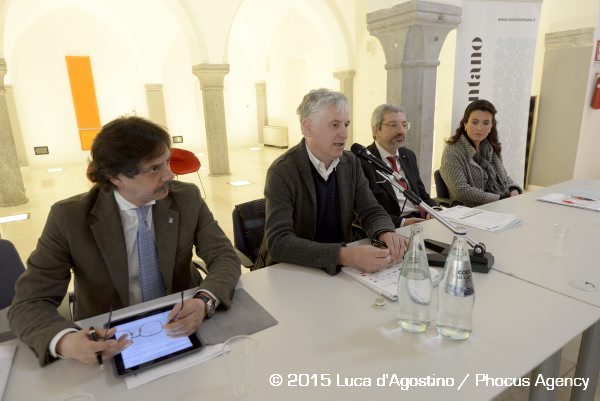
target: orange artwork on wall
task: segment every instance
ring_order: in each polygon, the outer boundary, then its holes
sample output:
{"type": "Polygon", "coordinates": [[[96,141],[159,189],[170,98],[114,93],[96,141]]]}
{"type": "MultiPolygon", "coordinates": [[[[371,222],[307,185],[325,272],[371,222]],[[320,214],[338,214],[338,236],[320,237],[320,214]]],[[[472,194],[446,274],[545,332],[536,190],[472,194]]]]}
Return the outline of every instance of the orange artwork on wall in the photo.
{"type": "Polygon", "coordinates": [[[70,84],[73,101],[77,122],[82,150],[89,150],[94,139],[101,127],[93,77],[90,59],[88,56],[66,56],[66,61],[70,84]]]}

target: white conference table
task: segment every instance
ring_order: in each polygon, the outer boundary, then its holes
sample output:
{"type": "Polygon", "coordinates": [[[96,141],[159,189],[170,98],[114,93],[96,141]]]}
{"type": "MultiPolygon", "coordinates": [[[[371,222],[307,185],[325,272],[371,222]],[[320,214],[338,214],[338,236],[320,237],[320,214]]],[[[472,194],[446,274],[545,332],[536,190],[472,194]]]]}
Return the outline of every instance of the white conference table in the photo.
{"type": "MultiPolygon", "coordinates": [[[[600,213],[561,205],[538,201],[536,199],[551,192],[564,193],[574,189],[584,189],[600,193],[600,180],[579,179],[565,182],[482,206],[479,208],[495,212],[514,214],[524,221],[519,227],[497,233],[466,227],[470,236],[477,241],[486,243],[488,249],[495,257],[494,269],[590,304],[600,307],[600,213]],[[571,226],[565,244],[565,257],[552,257],[553,235],[553,227],[555,223],[571,226]],[[596,291],[585,291],[570,284],[571,281],[588,282],[595,284],[596,291]]],[[[446,228],[437,222],[424,225],[424,237],[451,243],[452,235],[446,228]]]]}
{"type": "MultiPolygon", "coordinates": [[[[492,378],[520,378],[600,318],[600,309],[495,271],[475,275],[476,303],[474,313],[474,333],[468,341],[458,342],[441,339],[432,326],[425,334],[410,334],[399,331],[395,315],[396,304],[389,302],[385,309],[375,309],[372,305],[377,294],[342,273],[333,278],[320,271],[304,267],[280,264],[241,276],[241,285],[279,321],[277,325],[252,335],[258,343],[255,383],[257,389],[248,400],[408,400],[487,400],[502,392],[507,385],[475,385],[475,374],[487,374],[492,378]],[[376,386],[376,379],[385,374],[417,378],[434,377],[454,380],[453,387],[420,387],[403,390],[397,386],[376,386]],[[306,380],[311,375],[328,375],[333,381],[331,386],[291,387],[288,378],[294,374],[306,380]],[[371,387],[352,387],[336,385],[338,374],[342,384],[349,378],[371,378],[371,387]],[[272,387],[268,380],[272,374],[283,375],[284,385],[272,387]],[[469,374],[461,389],[456,389],[469,374]]],[[[33,353],[22,343],[17,352],[4,401],[38,400],[57,401],[78,393],[92,393],[96,400],[130,401],[135,400],[226,400],[227,381],[224,363],[220,357],[128,391],[123,381],[114,377],[111,368],[103,370],[64,359],[43,368],[39,367],[33,353]]],[[[105,323],[106,315],[95,318],[98,324],[105,323]]]]}
{"type": "MultiPolygon", "coordinates": [[[[522,219],[522,224],[518,227],[497,233],[466,227],[469,234],[476,241],[485,243],[489,252],[496,258],[492,269],[591,305],[600,308],[600,212],[585,210],[567,206],[538,201],[537,198],[550,193],[558,193],[569,194],[573,191],[581,189],[600,193],[600,179],[575,179],[479,207],[490,211],[513,214],[522,219]],[[554,237],[553,228],[554,223],[570,226],[564,248],[565,256],[557,257],[552,255],[554,237]],[[586,282],[588,286],[580,286],[586,282]]],[[[584,332],[575,376],[587,376],[597,381],[600,365],[600,321],[584,332]]],[[[438,222],[424,224],[424,237],[451,243],[452,234],[438,222]]],[[[572,394],[572,400],[594,400],[594,390],[586,394],[577,389],[572,394]]],[[[558,361],[556,357],[554,370],[558,370],[558,361]]],[[[563,324],[560,320],[556,320],[557,325],[563,324]]]]}

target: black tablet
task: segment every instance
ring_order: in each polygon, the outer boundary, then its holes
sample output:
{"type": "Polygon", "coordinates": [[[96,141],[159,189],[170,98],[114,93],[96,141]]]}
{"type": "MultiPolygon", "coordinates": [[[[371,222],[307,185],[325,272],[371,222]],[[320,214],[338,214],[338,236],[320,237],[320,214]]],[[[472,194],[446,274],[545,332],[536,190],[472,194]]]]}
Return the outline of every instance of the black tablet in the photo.
{"type": "Polygon", "coordinates": [[[123,334],[127,334],[133,343],[113,358],[114,371],[117,376],[122,376],[134,373],[202,348],[202,344],[195,334],[185,337],[169,337],[163,328],[167,321],[167,317],[174,305],[169,305],[153,310],[144,312],[111,322],[110,327],[117,327],[115,338],[119,338],[123,334]]]}

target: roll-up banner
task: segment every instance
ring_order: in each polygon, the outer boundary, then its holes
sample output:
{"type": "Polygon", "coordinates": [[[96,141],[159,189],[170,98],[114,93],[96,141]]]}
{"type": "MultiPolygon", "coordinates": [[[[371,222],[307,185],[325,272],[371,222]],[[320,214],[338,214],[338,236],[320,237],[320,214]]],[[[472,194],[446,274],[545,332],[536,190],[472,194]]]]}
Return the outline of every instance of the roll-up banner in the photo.
{"type": "Polygon", "coordinates": [[[496,116],[499,139],[502,145],[502,159],[509,175],[516,183],[523,185],[530,94],[541,1],[464,0],[461,20],[457,33],[453,108],[452,135],[459,124],[467,105],[476,99],[486,99],[494,104],[498,112],[496,116]]]}

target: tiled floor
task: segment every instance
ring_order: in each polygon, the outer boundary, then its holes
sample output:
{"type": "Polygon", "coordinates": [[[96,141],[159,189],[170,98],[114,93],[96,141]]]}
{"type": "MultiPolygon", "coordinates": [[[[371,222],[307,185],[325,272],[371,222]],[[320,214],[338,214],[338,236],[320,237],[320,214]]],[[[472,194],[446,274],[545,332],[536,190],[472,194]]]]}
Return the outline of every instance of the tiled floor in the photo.
{"type": "MultiPolygon", "coordinates": [[[[0,224],[0,237],[13,241],[24,261],[34,248],[45,223],[50,206],[55,202],[69,196],[84,192],[91,187],[85,176],[86,165],[82,160],[81,164],[51,167],[63,167],[63,171],[49,173],[46,168],[35,168],[29,167],[21,168],[29,202],[25,205],[13,207],[0,207],[0,217],[20,213],[30,213],[30,220],[0,224]]],[[[275,158],[284,151],[278,149],[266,147],[257,150],[243,148],[230,150],[230,176],[212,177],[208,175],[208,170],[204,168],[199,171],[206,194],[206,201],[219,223],[229,238],[233,238],[231,213],[235,204],[263,197],[264,180],[267,168],[275,158]],[[248,180],[250,184],[238,187],[230,186],[229,181],[248,180]]],[[[577,359],[580,340],[578,336],[563,348],[560,372],[563,377],[573,376],[577,359]]],[[[493,400],[498,401],[519,401],[528,399],[529,388],[511,387],[493,400]]],[[[556,400],[561,401],[569,399],[571,389],[563,388],[557,391],[556,400]]],[[[194,183],[199,186],[198,176],[194,173],[179,177],[180,180],[194,183]]],[[[201,154],[200,158],[204,166],[209,165],[205,156],[201,154]]],[[[597,388],[594,400],[600,401],[600,388],[597,388]]]]}

